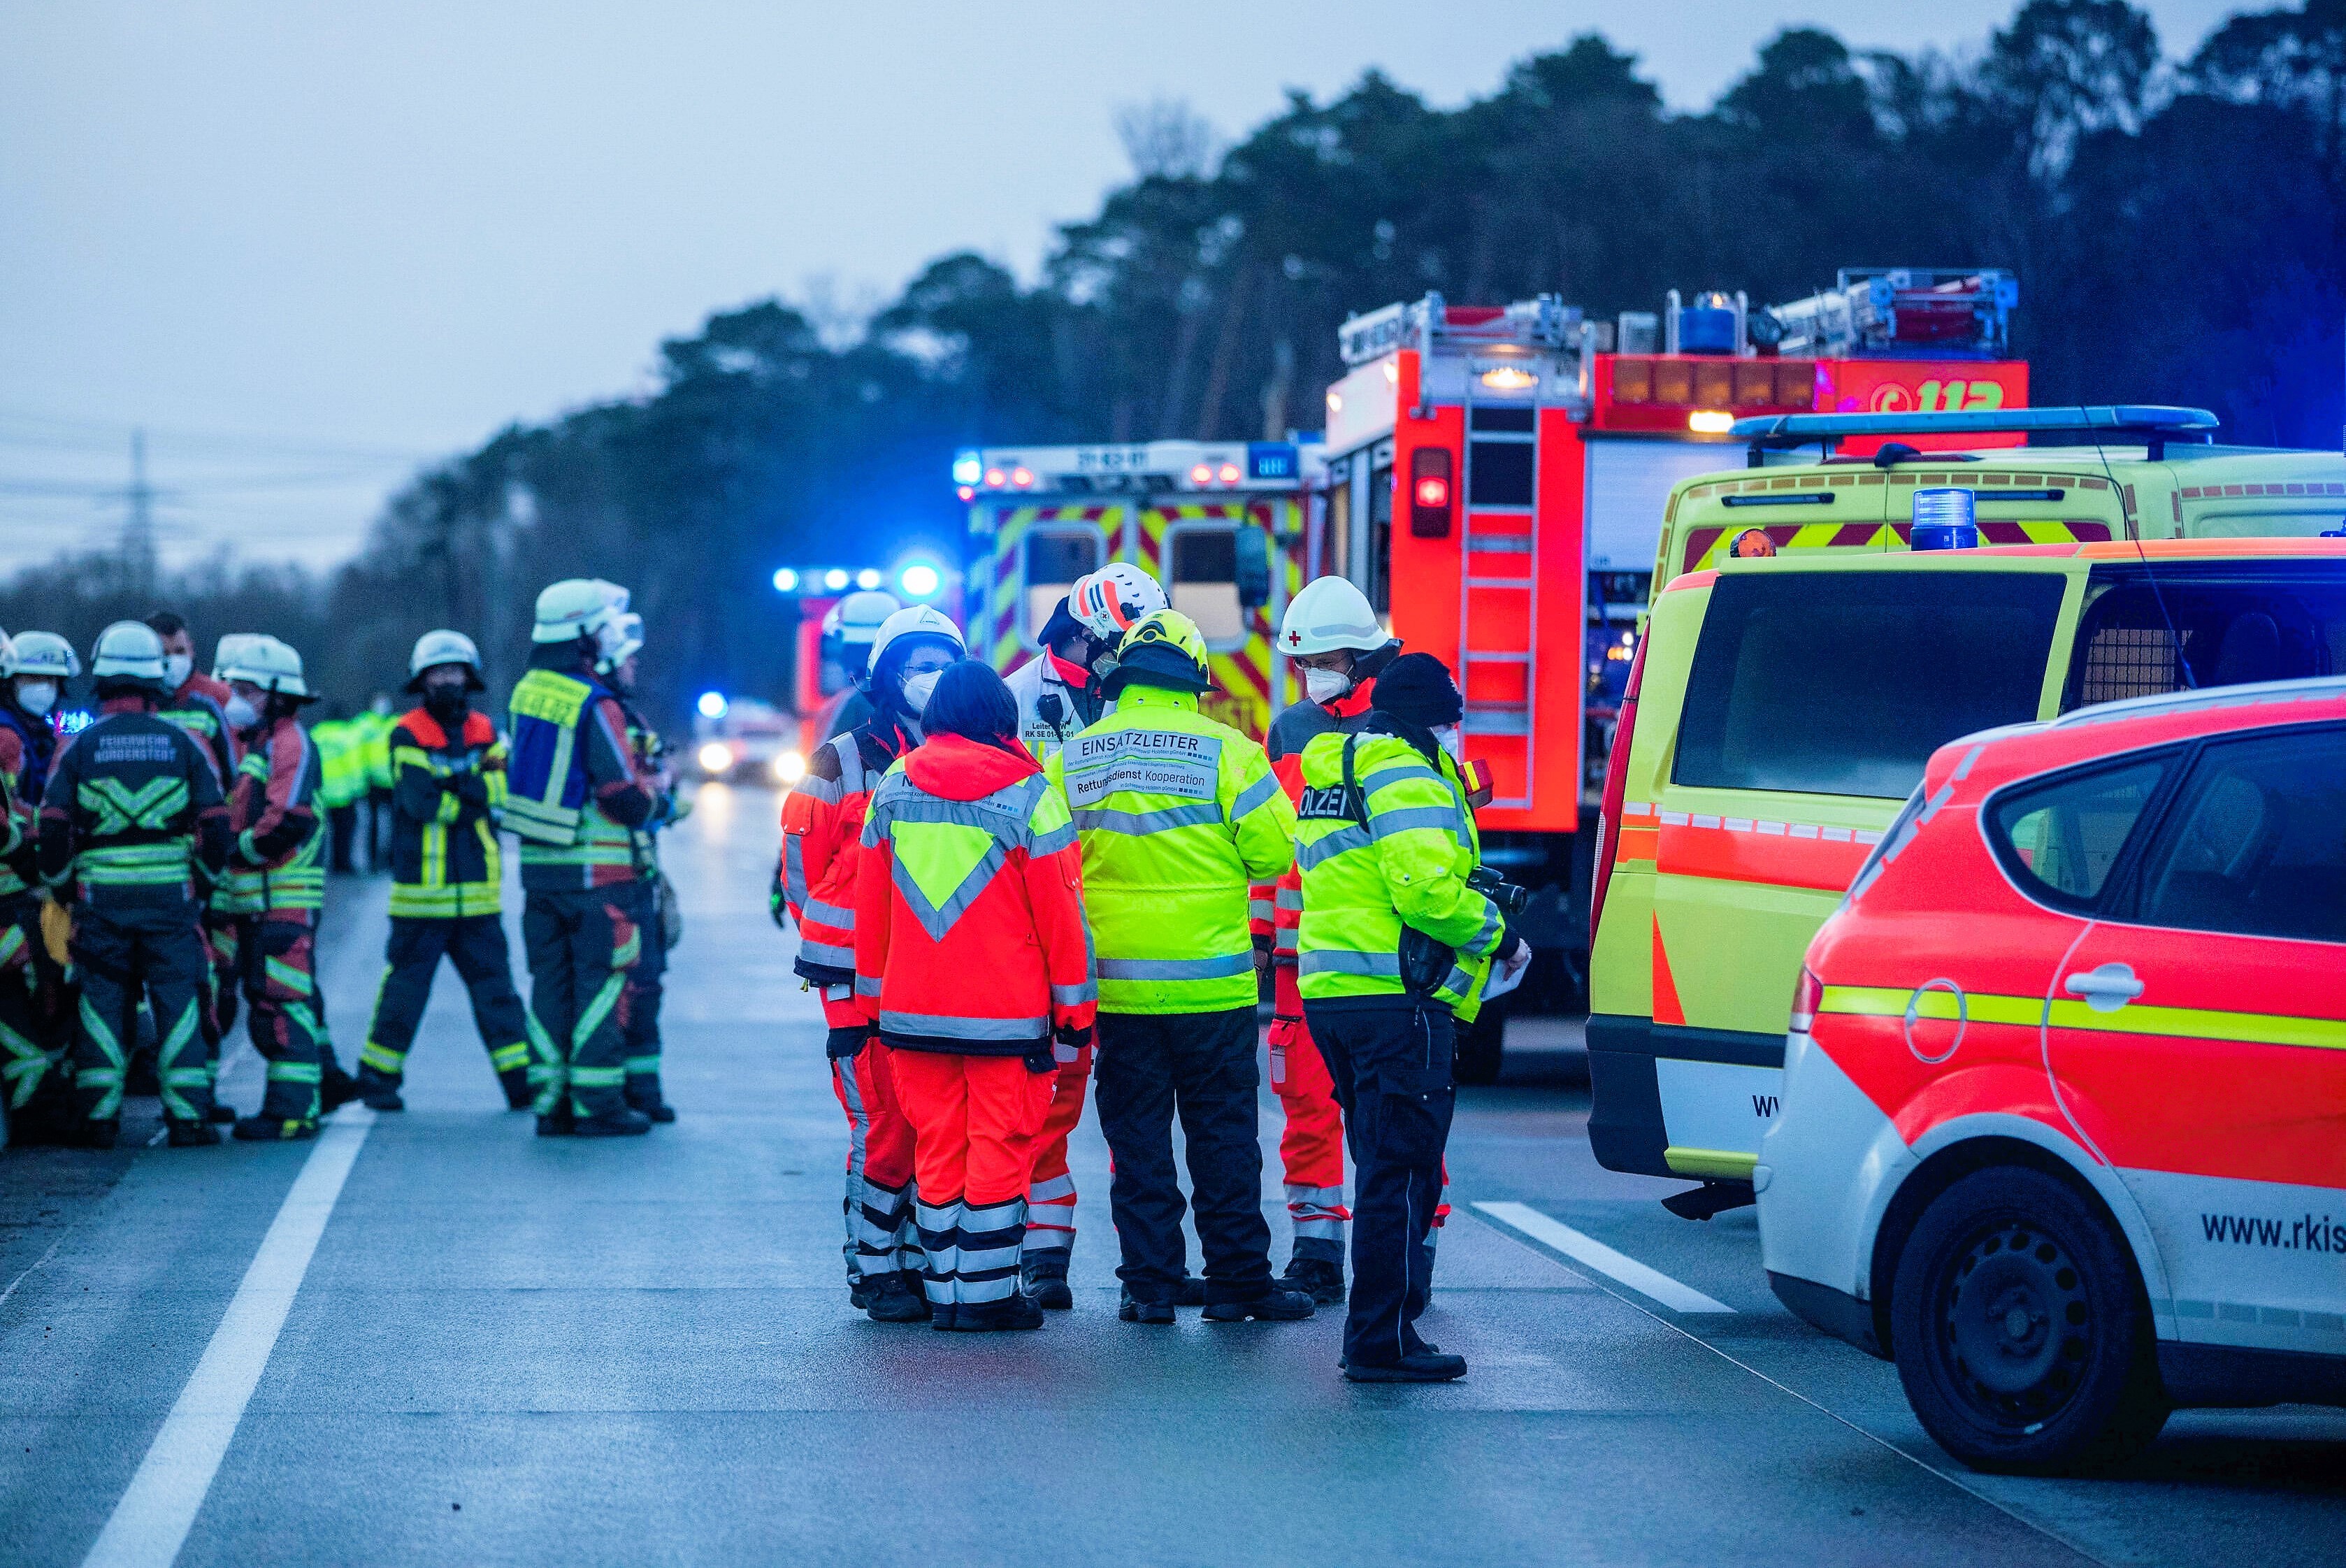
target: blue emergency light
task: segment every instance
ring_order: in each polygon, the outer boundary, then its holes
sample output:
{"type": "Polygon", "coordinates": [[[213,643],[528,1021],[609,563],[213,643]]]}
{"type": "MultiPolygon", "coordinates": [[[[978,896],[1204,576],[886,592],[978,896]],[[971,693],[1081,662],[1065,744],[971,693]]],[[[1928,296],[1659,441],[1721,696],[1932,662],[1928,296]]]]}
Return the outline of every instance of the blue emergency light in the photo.
{"type": "Polygon", "coordinates": [[[980,484],[984,475],[984,464],[981,453],[973,450],[964,450],[956,453],[953,466],[953,478],[957,485],[974,486],[980,484]]]}
{"type": "Polygon", "coordinates": [[[1966,487],[1918,488],[1914,494],[1911,546],[1915,552],[1975,548],[1979,544],[1974,492],[1966,487]]]}

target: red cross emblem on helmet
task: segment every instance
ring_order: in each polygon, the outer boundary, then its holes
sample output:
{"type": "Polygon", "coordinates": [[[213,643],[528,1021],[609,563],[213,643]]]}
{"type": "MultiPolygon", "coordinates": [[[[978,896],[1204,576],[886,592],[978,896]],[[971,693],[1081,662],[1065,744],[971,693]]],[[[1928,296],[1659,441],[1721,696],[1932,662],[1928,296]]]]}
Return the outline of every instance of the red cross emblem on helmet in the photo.
{"type": "Polygon", "coordinates": [[[1290,631],[1287,634],[1287,639],[1290,646],[1300,645],[1301,639],[1300,632],[1290,631]]]}

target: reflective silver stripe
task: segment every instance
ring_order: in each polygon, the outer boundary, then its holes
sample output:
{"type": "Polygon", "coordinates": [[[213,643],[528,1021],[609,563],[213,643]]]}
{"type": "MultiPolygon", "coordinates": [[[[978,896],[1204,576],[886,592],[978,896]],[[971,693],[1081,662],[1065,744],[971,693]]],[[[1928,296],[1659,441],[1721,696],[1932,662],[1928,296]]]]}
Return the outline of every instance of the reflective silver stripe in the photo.
{"type": "Polygon", "coordinates": [[[1250,921],[1269,922],[1273,920],[1275,913],[1275,905],[1270,900],[1252,899],[1248,902],[1250,921]]]}
{"type": "Polygon", "coordinates": [[[1071,1006],[1097,1000],[1096,983],[1089,980],[1078,984],[1070,986],[1054,984],[1050,989],[1054,1005],[1071,1006]]]}
{"type": "Polygon", "coordinates": [[[846,792],[840,780],[826,779],[811,774],[802,777],[794,789],[794,792],[828,804],[837,804],[842,799],[846,792]]]}
{"type": "Polygon", "coordinates": [[[1277,909],[1300,912],[1302,906],[1302,895],[1300,888],[1282,886],[1277,889],[1275,897],[1277,909]]]}
{"type": "Polygon", "coordinates": [[[803,907],[808,895],[808,888],[804,871],[800,836],[787,833],[783,837],[783,852],[786,899],[789,902],[803,907]]]}
{"type": "Polygon", "coordinates": [[[803,903],[804,917],[809,920],[818,921],[836,928],[853,931],[856,921],[856,912],[852,909],[844,908],[808,898],[803,903]]]}
{"type": "Polygon", "coordinates": [[[1027,1196],[1030,1205],[1063,1199],[1072,1202],[1076,1196],[1076,1187],[1071,1173],[1033,1183],[1029,1187],[1027,1196]]]}
{"type": "Polygon", "coordinates": [[[1034,836],[1026,848],[1030,860],[1046,858],[1077,843],[1076,833],[1074,824],[1066,824],[1034,836]]]}
{"type": "Polygon", "coordinates": [[[854,983],[854,994],[860,997],[879,997],[882,993],[882,980],[857,973],[854,983]]]}
{"type": "Polygon", "coordinates": [[[868,788],[869,770],[864,767],[860,750],[851,731],[834,738],[828,744],[839,759],[841,775],[839,785],[842,799],[845,795],[862,792],[868,788]]]}
{"type": "Polygon", "coordinates": [[[1462,968],[1454,966],[1445,977],[1441,988],[1456,996],[1464,998],[1468,995],[1473,986],[1473,976],[1462,968]]]}
{"type": "MultiPolygon", "coordinates": [[[[1042,1039],[1048,1032],[1048,1018],[981,1018],[891,1012],[882,1010],[879,1024],[883,1032],[926,1037],[978,1040],[1030,1041],[1042,1039]]],[[[862,984],[859,976],[859,993],[862,984]]]]}
{"type": "Polygon", "coordinates": [[[1298,968],[1300,974],[1327,973],[1399,979],[1400,964],[1397,952],[1366,952],[1331,949],[1321,949],[1300,953],[1298,968]]]}
{"type": "Polygon", "coordinates": [[[1130,836],[1141,836],[1188,827],[1219,824],[1224,819],[1219,803],[1209,803],[1137,812],[1098,809],[1085,809],[1073,811],[1074,825],[1079,830],[1109,831],[1130,836]]]}
{"type": "Polygon", "coordinates": [[[1229,815],[1233,821],[1242,819],[1269,801],[1271,796],[1281,791],[1280,782],[1274,774],[1268,773],[1242,791],[1231,806],[1229,815]]]}
{"type": "Polygon", "coordinates": [[[1409,808],[1375,812],[1371,815],[1371,828],[1376,839],[1382,840],[1394,833],[1415,830],[1431,830],[1456,835],[1459,825],[1459,815],[1454,807],[1409,808]]]}
{"type": "Polygon", "coordinates": [[[1353,825],[1336,830],[1309,842],[1298,841],[1297,865],[1307,873],[1337,856],[1351,850],[1371,847],[1372,840],[1368,830],[1353,825]]]}
{"type": "Polygon", "coordinates": [[[1359,782],[1364,795],[1372,794],[1385,787],[1410,779],[1419,779],[1447,787],[1440,774],[1421,764],[1403,762],[1386,766],[1361,777],[1359,782]]]}
{"type": "MultiPolygon", "coordinates": [[[[809,961],[833,968],[852,970],[856,960],[853,948],[827,945],[808,941],[802,934],[800,948],[800,955],[809,961]]],[[[878,994],[876,987],[871,994],[878,994]]]]}
{"type": "Polygon", "coordinates": [[[1464,945],[1464,951],[1478,956],[1489,953],[1494,946],[1502,932],[1503,923],[1500,912],[1496,904],[1486,900],[1484,918],[1475,936],[1464,945]]]}
{"type": "Polygon", "coordinates": [[[1253,960],[1251,952],[1198,960],[1130,960],[1101,958],[1096,969],[1101,980],[1171,981],[1231,977],[1252,972],[1253,960]]]}

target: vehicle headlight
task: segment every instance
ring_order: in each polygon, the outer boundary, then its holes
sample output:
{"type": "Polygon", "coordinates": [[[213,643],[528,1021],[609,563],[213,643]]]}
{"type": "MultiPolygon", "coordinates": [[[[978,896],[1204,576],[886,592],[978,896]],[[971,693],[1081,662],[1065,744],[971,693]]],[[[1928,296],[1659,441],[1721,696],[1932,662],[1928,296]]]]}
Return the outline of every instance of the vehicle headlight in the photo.
{"type": "Polygon", "coordinates": [[[771,771],[776,781],[786,786],[793,785],[805,776],[807,766],[804,758],[795,750],[785,750],[773,759],[771,771]]]}
{"type": "Polygon", "coordinates": [[[696,758],[703,771],[711,774],[722,774],[729,771],[734,766],[735,759],[731,748],[723,743],[712,741],[700,747],[696,758]]]}

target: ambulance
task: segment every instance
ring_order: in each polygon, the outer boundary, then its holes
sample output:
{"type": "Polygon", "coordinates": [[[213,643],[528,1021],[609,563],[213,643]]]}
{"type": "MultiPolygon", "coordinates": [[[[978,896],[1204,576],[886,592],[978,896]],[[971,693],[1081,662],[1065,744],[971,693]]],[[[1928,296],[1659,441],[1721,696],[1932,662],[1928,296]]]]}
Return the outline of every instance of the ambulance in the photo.
{"type": "Polygon", "coordinates": [[[2216,420],[2202,410],[2132,407],[1765,417],[1740,425],[1749,467],[1683,481],[1671,494],[1655,570],[1664,583],[1645,627],[1606,777],[1596,853],[1589,1023],[1593,1152],[1607,1168],[1702,1183],[1663,1201],[1689,1218],[1749,1201],[1758,1148],[1781,1106],[1783,1042],[1800,955],[1912,789],[1933,748],[1972,731],[2171,690],[2330,674],[2346,658],[2346,599],[2329,583],[2346,509],[2346,458],[2333,453],[2262,451],[2214,445],[2216,420]],[[1977,547],[1915,551],[1917,508],[1958,496],[1977,547]],[[1916,439],[2031,443],[1924,453],[1916,439]]]}

